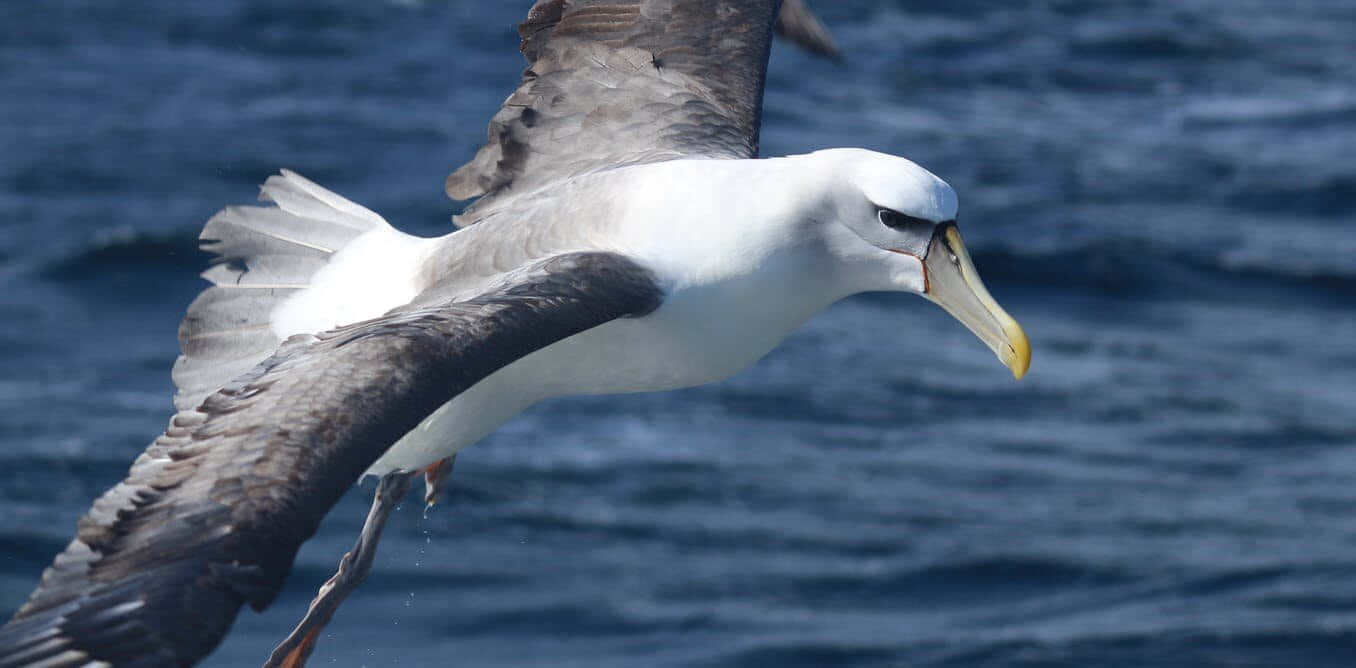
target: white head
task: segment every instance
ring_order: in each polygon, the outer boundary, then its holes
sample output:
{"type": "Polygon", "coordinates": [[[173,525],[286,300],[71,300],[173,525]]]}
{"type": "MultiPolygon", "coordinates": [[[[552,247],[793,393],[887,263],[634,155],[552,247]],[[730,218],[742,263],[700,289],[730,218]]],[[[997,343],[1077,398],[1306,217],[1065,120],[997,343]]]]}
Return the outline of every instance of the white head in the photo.
{"type": "Polygon", "coordinates": [[[1030,359],[1029,344],[1019,325],[998,306],[982,284],[957,230],[957,195],[948,184],[910,160],[861,149],[832,149],[796,157],[809,162],[816,187],[807,189],[817,201],[808,208],[816,213],[815,227],[823,237],[841,281],[851,292],[878,291],[903,291],[919,294],[942,306],[986,343],[1019,379],[1025,373],[1030,359]]]}

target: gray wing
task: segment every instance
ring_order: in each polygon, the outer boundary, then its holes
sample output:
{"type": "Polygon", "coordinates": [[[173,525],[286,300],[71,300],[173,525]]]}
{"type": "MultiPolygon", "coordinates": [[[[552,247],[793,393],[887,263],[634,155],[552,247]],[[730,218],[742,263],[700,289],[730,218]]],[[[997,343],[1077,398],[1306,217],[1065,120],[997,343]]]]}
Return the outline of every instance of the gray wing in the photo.
{"type": "Polygon", "coordinates": [[[448,176],[445,191],[454,199],[481,198],[458,219],[460,225],[474,222],[497,202],[576,175],[614,167],[686,157],[746,158],[756,156],[765,72],[778,0],[538,0],[519,29],[522,51],[529,64],[521,84],[491,120],[487,143],[471,161],[448,176]]]}
{"type": "Polygon", "coordinates": [[[775,24],[776,33],[815,54],[834,59],[840,58],[841,54],[829,30],[813,12],[805,0],[784,0],[775,24]]]}
{"type": "Polygon", "coordinates": [[[539,348],[613,319],[649,313],[663,298],[649,271],[616,254],[576,253],[541,261],[473,300],[400,312],[312,337],[293,337],[273,356],[192,410],[176,414],[166,432],[135,461],[127,479],[99,498],[79,524],[75,539],[45,572],[37,590],[0,633],[0,666],[81,666],[97,660],[119,666],[191,665],[215,648],[245,602],[261,610],[278,594],[300,544],[312,535],[326,512],[381,453],[439,406],[499,368],[539,348]]]}

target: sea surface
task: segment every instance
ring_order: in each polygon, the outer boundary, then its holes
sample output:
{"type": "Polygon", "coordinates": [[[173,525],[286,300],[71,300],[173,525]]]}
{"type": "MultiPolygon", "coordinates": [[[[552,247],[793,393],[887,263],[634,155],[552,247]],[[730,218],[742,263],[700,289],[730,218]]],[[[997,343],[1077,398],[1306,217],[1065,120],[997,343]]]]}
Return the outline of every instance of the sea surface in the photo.
{"type": "MultiPolygon", "coordinates": [[[[1025,326],[1035,346],[1031,375],[1018,383],[973,336],[927,301],[907,295],[860,295],[830,308],[756,366],[721,384],[664,394],[563,399],[539,405],[460,457],[448,501],[425,518],[412,496],[389,526],[371,579],[344,606],[320,643],[312,665],[557,667],[974,666],[1356,666],[1356,4],[1348,0],[819,0],[846,56],[835,64],[777,43],[768,80],[762,150],[767,156],[854,145],[908,156],[948,180],[961,194],[961,227],[990,290],[1025,326]]],[[[451,229],[442,178],[472,155],[522,67],[513,27],[531,3],[430,0],[8,1],[0,5],[0,617],[20,605],[93,498],[115,482],[168,420],[177,322],[203,284],[196,234],[223,205],[250,202],[268,174],[286,166],[377,211],[404,230],[431,236],[451,229]]],[[[207,666],[256,666],[291,626],[356,534],[371,494],[371,482],[346,496],[301,553],[285,592],[264,615],[246,611],[207,666]]]]}

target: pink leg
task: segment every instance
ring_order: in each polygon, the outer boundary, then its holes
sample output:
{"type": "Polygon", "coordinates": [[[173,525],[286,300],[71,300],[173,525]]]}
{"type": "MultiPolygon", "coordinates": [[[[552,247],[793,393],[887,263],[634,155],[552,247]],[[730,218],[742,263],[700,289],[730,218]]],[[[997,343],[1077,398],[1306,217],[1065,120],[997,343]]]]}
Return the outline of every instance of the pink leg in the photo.
{"type": "Polygon", "coordinates": [[[412,479],[417,473],[396,472],[382,477],[361,533],[353,548],[342,557],[338,570],[320,589],[304,617],[289,635],[274,649],[264,668],[302,668],[312,652],[319,635],[347,596],[365,580],[370,571],[378,542],[387,519],[409,488],[412,479]]]}
{"type": "Polygon", "coordinates": [[[442,494],[447,480],[453,469],[455,460],[455,456],[444,459],[430,466],[424,470],[424,478],[426,489],[424,500],[426,505],[425,510],[426,515],[431,507],[442,500],[442,494]]]}

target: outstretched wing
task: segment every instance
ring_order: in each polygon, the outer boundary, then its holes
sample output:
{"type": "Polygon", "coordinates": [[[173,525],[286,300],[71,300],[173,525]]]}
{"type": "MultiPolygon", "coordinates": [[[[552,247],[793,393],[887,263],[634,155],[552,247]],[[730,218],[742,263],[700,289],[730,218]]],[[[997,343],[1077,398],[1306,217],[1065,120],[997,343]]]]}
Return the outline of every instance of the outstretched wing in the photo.
{"type": "Polygon", "coordinates": [[[492,372],[537,349],[616,318],[646,314],[658,306],[663,296],[651,273],[622,256],[605,253],[578,253],[553,257],[510,275],[501,285],[472,300],[398,312],[319,335],[289,340],[275,354],[192,410],[176,414],[167,430],[134,463],[127,479],[103,495],[79,523],[75,538],[46,571],[37,590],[0,633],[0,667],[105,665],[130,666],[189,665],[209,653],[229,629],[243,602],[261,610],[278,594],[300,544],[314,533],[322,517],[376,458],[435,409],[492,372]]]}
{"type": "Polygon", "coordinates": [[[521,84],[491,120],[487,143],[471,161],[448,176],[445,190],[454,200],[482,197],[457,220],[459,224],[471,224],[500,202],[568,177],[613,167],[687,157],[746,158],[756,156],[765,72],[778,0],[538,0],[519,29],[522,51],[529,63],[521,84]]]}

